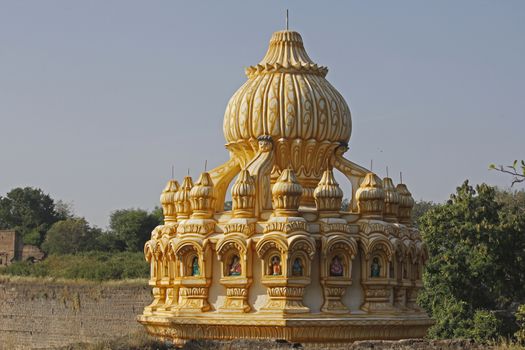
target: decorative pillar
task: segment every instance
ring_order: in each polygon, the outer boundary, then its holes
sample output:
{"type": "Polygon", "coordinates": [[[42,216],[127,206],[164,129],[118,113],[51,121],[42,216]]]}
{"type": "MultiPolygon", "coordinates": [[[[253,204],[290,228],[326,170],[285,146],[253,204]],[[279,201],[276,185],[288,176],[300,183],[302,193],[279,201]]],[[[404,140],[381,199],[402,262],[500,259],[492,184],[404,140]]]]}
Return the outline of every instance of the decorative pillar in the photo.
{"type": "Polygon", "coordinates": [[[262,261],[262,282],[267,288],[268,300],[266,304],[260,311],[264,312],[282,314],[309,313],[309,308],[303,305],[304,289],[310,282],[311,261],[315,253],[315,243],[308,233],[306,220],[300,216],[298,209],[301,201],[302,189],[292,169],[284,169],[273,186],[272,191],[273,207],[274,211],[264,230],[263,239],[258,242],[256,248],[258,254],[262,261]]]}
{"type": "Polygon", "coordinates": [[[226,299],[224,305],[220,306],[220,311],[228,313],[244,313],[249,312],[251,308],[248,302],[249,288],[252,282],[252,272],[251,241],[246,239],[242,234],[233,234],[227,236],[217,244],[217,253],[221,266],[221,276],[220,283],[226,287],[226,299]]]}

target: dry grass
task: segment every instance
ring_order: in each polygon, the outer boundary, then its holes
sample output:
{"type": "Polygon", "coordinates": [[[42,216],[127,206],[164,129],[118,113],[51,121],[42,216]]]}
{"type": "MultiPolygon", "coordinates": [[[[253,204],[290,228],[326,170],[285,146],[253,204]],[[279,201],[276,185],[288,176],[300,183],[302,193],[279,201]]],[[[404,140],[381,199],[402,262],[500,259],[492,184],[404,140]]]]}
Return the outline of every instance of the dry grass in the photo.
{"type": "Polygon", "coordinates": [[[148,279],[127,279],[103,281],[97,281],[81,279],[71,279],[47,277],[14,276],[12,275],[0,275],[0,283],[9,283],[7,282],[24,284],[25,283],[33,285],[37,284],[42,285],[55,284],[77,286],[106,286],[110,287],[117,286],[148,286],[148,279]]]}
{"type": "Polygon", "coordinates": [[[115,339],[92,344],[88,343],[82,343],[69,345],[55,350],[171,350],[178,349],[169,343],[160,341],[148,335],[144,332],[139,332],[115,339]]]}

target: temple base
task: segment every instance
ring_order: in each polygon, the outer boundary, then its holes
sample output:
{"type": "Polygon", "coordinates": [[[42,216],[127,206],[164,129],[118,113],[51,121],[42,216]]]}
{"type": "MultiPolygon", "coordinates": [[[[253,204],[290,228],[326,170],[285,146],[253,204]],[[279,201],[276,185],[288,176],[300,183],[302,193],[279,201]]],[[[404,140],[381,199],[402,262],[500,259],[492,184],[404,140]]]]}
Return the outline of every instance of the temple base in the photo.
{"type": "Polygon", "coordinates": [[[189,340],[194,339],[220,340],[247,339],[256,340],[281,339],[289,342],[308,343],[348,343],[359,340],[395,340],[411,338],[423,338],[433,322],[425,313],[397,316],[391,316],[349,315],[344,317],[325,316],[320,314],[301,317],[297,316],[283,317],[251,314],[237,317],[231,316],[225,317],[221,314],[193,317],[138,316],[138,321],[143,324],[149,334],[180,345],[189,340]]]}

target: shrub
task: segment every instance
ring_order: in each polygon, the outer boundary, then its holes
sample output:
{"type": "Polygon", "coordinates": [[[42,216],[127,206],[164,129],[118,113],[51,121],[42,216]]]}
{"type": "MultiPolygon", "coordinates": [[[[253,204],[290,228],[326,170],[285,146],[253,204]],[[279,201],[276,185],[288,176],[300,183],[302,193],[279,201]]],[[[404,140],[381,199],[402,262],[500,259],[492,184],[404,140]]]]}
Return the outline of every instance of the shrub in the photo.
{"type": "Polygon", "coordinates": [[[518,331],[514,334],[517,340],[520,344],[525,345],[525,304],[519,306],[518,310],[516,313],[516,319],[519,326],[519,327],[518,331]]]}
{"type": "Polygon", "coordinates": [[[123,252],[116,253],[98,252],[89,252],[85,253],[62,255],[51,255],[43,261],[32,264],[28,262],[18,262],[6,267],[0,269],[0,273],[12,275],[42,277],[47,277],[71,279],[101,280],[112,280],[142,278],[147,278],[149,274],[149,265],[144,260],[143,253],[123,252]]]}

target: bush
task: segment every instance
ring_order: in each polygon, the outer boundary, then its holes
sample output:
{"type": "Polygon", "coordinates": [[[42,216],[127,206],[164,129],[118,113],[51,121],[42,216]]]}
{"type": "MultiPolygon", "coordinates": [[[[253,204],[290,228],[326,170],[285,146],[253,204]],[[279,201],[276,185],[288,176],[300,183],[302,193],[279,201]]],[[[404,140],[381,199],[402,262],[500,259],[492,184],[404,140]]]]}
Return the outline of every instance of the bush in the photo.
{"type": "Polygon", "coordinates": [[[518,331],[514,334],[517,340],[520,344],[525,345],[525,304],[519,306],[518,310],[516,313],[516,319],[519,326],[519,327],[518,331]]]}
{"type": "Polygon", "coordinates": [[[142,253],[124,252],[115,253],[99,252],[91,252],[86,253],[63,255],[51,255],[43,261],[32,264],[28,262],[20,262],[14,263],[8,267],[0,268],[0,273],[5,274],[21,276],[46,277],[72,279],[101,280],[112,280],[142,278],[147,278],[149,275],[149,264],[145,261],[142,253]]]}
{"type": "Polygon", "coordinates": [[[471,338],[478,342],[483,342],[487,340],[496,340],[499,336],[499,331],[501,328],[501,321],[492,312],[484,310],[477,310],[474,315],[472,326],[470,333],[471,338]]]}

